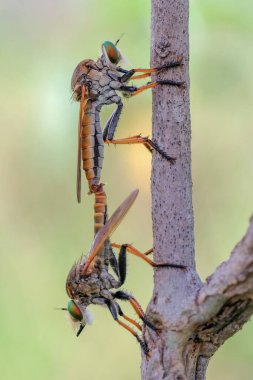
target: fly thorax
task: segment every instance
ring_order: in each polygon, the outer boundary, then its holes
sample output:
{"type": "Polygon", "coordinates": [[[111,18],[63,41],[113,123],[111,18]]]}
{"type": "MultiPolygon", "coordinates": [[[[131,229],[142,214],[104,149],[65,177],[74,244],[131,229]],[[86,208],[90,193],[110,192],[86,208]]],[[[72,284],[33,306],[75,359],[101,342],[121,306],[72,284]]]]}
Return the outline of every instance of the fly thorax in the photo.
{"type": "Polygon", "coordinates": [[[115,287],[116,284],[117,286],[117,282],[114,278],[108,271],[106,268],[101,272],[100,278],[101,282],[100,288],[103,289],[110,289],[115,287]]]}
{"type": "Polygon", "coordinates": [[[103,268],[104,260],[103,256],[101,254],[100,258],[98,255],[96,258],[93,265],[93,272],[97,274],[100,274],[103,268]]]}
{"type": "Polygon", "coordinates": [[[99,285],[100,281],[98,274],[92,272],[92,274],[81,279],[80,283],[78,287],[78,292],[84,296],[86,295],[90,295],[91,293],[98,292],[100,287],[99,285]]]}

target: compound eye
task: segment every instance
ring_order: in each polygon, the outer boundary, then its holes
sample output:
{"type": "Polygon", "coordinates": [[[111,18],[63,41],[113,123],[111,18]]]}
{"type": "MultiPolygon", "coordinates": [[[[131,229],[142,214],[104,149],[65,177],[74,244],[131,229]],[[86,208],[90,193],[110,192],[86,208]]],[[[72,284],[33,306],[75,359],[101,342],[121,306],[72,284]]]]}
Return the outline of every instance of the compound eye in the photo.
{"type": "Polygon", "coordinates": [[[67,307],[67,309],[72,318],[77,321],[81,321],[83,318],[83,317],[82,313],[80,309],[73,300],[69,300],[67,307]]]}
{"type": "Polygon", "coordinates": [[[110,41],[106,41],[101,45],[103,46],[108,57],[111,63],[116,64],[118,64],[121,59],[121,55],[119,51],[115,45],[111,42],[110,41]]]}

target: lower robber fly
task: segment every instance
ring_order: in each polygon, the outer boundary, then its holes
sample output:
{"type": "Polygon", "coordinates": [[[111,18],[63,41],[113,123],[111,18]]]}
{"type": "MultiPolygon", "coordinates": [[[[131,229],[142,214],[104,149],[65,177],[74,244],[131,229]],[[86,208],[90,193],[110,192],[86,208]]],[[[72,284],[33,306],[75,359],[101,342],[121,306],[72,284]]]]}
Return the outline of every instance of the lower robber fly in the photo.
{"type": "Polygon", "coordinates": [[[71,86],[73,93],[73,99],[80,102],[79,120],[78,127],[78,147],[77,170],[77,199],[80,204],[81,200],[81,161],[83,161],[83,166],[89,186],[90,193],[96,192],[100,182],[100,177],[104,156],[104,143],[113,144],[132,144],[141,143],[145,145],[150,151],[155,150],[171,163],[174,163],[175,157],[169,156],[152,140],[147,137],[139,135],[121,139],[114,139],[115,132],[123,107],[122,99],[117,92],[128,98],[136,95],[147,89],[152,88],[158,85],[167,85],[181,87],[184,83],[170,80],[156,80],[138,88],[138,87],[127,85],[127,81],[149,77],[153,73],[157,73],[163,70],[177,67],[182,65],[182,57],[179,57],[177,61],[167,63],[157,68],[145,69],[138,69],[126,70],[120,67],[119,64],[123,57],[116,45],[109,41],[105,41],[102,45],[102,55],[96,62],[90,59],[82,60],[75,69],[71,81],[71,86]],[[100,124],[100,113],[102,106],[111,104],[116,104],[117,107],[110,117],[102,131],[100,124]],[[138,75],[133,75],[136,73],[142,73],[138,75]]]}
{"type": "Polygon", "coordinates": [[[115,290],[122,286],[125,282],[127,265],[126,258],[128,252],[142,259],[152,266],[157,267],[185,268],[184,266],[176,264],[157,264],[146,256],[153,251],[152,249],[143,254],[131,245],[127,244],[119,245],[110,242],[109,238],[120,223],[134,202],[138,194],[138,190],[133,191],[121,204],[108,220],[107,213],[106,195],[103,189],[103,185],[100,185],[95,194],[95,203],[94,207],[95,213],[95,237],[87,256],[82,256],[80,260],[73,265],[67,277],[66,284],[66,289],[67,293],[70,298],[67,307],[61,309],[68,311],[72,321],[78,324],[77,336],[79,336],[86,325],[87,319],[88,306],[92,304],[97,305],[103,305],[107,306],[115,322],[130,332],[136,338],[145,354],[149,355],[149,350],[145,342],[140,333],[142,330],[142,326],[134,320],[126,315],[121,308],[118,301],[125,301],[129,302],[143,323],[150,328],[156,331],[159,330],[149,320],[137,300],[130,293],[120,290],[115,290]],[[117,259],[113,251],[113,247],[119,249],[119,255],[117,259]],[[115,275],[113,275],[109,272],[110,267],[115,275]],[[128,323],[123,322],[122,319],[128,322],[128,323]]]}

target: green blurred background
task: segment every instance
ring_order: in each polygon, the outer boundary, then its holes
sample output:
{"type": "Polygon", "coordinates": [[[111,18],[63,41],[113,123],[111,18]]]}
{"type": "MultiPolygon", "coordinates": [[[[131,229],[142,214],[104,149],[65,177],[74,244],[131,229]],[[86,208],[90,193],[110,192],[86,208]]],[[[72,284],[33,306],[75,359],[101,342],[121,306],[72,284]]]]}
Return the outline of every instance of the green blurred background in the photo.
{"type": "MultiPolygon", "coordinates": [[[[131,336],[115,324],[107,311],[102,308],[93,308],[94,322],[77,340],[63,313],[53,308],[66,306],[65,281],[69,268],[82,252],[87,252],[93,236],[92,217],[92,198],[83,197],[83,205],[77,205],[75,194],[75,177],[78,105],[70,101],[70,78],[77,63],[84,58],[97,58],[100,53],[100,43],[107,39],[115,40],[124,32],[120,47],[129,60],[129,67],[149,66],[150,10],[149,1],[47,0],[41,1],[23,0],[1,0],[0,4],[1,148],[1,260],[0,279],[1,291],[0,358],[2,379],[100,380],[113,379],[127,380],[140,378],[140,356],[139,347],[131,336]]],[[[234,1],[196,0],[191,2],[190,28],[191,56],[191,111],[193,134],[193,187],[196,241],[196,257],[198,270],[203,280],[224,260],[245,231],[253,208],[252,196],[253,140],[253,81],[252,77],[253,57],[253,4],[251,0],[234,1]]],[[[115,242],[133,242],[141,251],[152,247],[150,208],[150,157],[144,147],[130,146],[126,147],[106,147],[103,179],[107,184],[109,208],[111,212],[133,188],[140,187],[140,198],[113,237],[115,242]]],[[[252,380],[253,345],[252,341],[253,323],[249,324],[220,349],[211,362],[207,378],[218,380],[252,380]]],[[[151,134],[151,92],[126,102],[117,136],[126,136],[138,133],[151,134]]],[[[133,292],[144,307],[148,304],[152,289],[152,270],[130,256],[128,277],[125,288],[133,292]]],[[[102,112],[103,123],[113,108],[108,108],[102,112]]],[[[88,190],[84,181],[83,192],[88,190]]]]}

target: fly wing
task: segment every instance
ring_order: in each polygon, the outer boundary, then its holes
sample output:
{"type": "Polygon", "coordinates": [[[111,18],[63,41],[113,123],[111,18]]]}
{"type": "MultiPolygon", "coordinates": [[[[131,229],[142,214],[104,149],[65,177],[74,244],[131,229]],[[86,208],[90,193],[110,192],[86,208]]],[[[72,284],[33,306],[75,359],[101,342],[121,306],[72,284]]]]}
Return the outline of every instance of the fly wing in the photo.
{"type": "Polygon", "coordinates": [[[88,256],[88,258],[83,270],[83,274],[87,273],[88,268],[95,257],[101,250],[105,242],[112,234],[121,222],[124,217],[131,207],[135,200],[140,190],[136,189],[128,196],[116,210],[110,218],[102,228],[98,232],[95,237],[90,249],[88,256]]]}
{"type": "Polygon", "coordinates": [[[76,188],[77,200],[79,204],[81,201],[81,157],[82,139],[82,104],[80,103],[79,115],[78,130],[78,143],[77,162],[77,169],[76,188]]]}
{"type": "Polygon", "coordinates": [[[83,85],[82,94],[82,98],[80,102],[79,116],[78,127],[78,144],[77,163],[77,171],[76,188],[77,200],[79,204],[81,201],[81,165],[82,145],[82,136],[83,120],[84,110],[87,103],[88,99],[84,99],[85,93],[86,91],[84,86],[83,85]]]}

